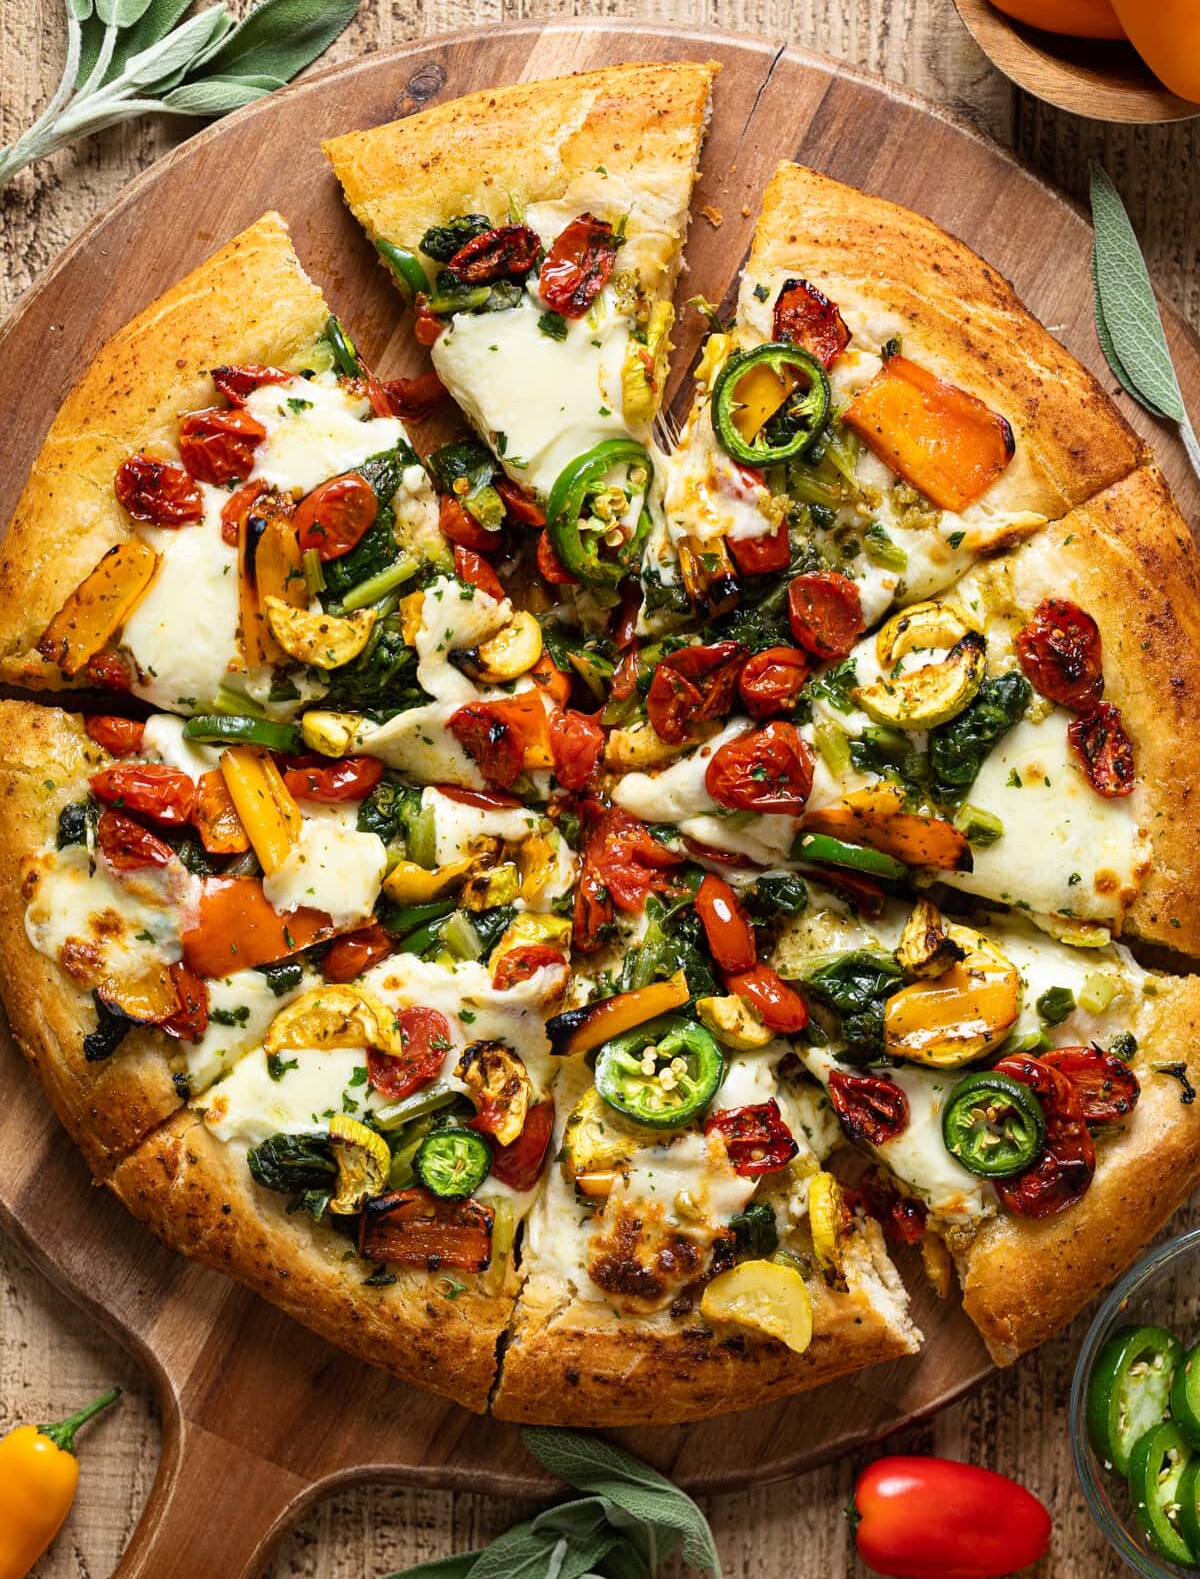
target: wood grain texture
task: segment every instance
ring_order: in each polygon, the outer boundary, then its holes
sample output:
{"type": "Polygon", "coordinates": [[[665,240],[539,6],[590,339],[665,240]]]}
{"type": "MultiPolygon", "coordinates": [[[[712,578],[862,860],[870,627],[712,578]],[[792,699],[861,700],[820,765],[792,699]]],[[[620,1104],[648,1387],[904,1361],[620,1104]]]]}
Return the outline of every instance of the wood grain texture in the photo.
{"type": "MultiPolygon", "coordinates": [[[[814,45],[919,87],[1035,156],[1037,166],[1079,192],[1086,182],[1086,155],[1099,149],[1129,200],[1161,285],[1200,318],[1200,260],[1196,254],[1197,198],[1187,174],[1200,147],[1194,127],[1148,128],[1133,134],[1089,126],[1010,98],[1007,85],[985,66],[954,20],[948,0],[809,0],[792,6],[736,2],[732,5],[597,7],[606,13],[742,27],[814,45]]],[[[0,1314],[0,1420],[52,1417],[114,1376],[131,1388],[122,1412],[94,1429],[79,1510],[40,1572],[45,1577],[110,1573],[148,1491],[157,1441],[146,1388],[135,1367],[82,1316],[39,1282],[17,1252],[5,1249],[0,1314]]],[[[906,1435],[905,1446],[971,1458],[1019,1473],[1049,1501],[1058,1524],[1054,1558],[1043,1571],[1072,1578],[1117,1572],[1082,1510],[1068,1463],[1063,1423],[1075,1329],[937,1420],[906,1435]]],[[[373,1487],[340,1491],[312,1510],[266,1570],[270,1579],[315,1575],[357,1579],[447,1551],[479,1544],[521,1515],[524,1505],[468,1495],[373,1487]]],[[[69,236],[140,166],[168,146],[181,128],[120,128],[25,175],[0,199],[8,297],[35,277],[69,236]]],[[[844,1576],[856,1572],[841,1512],[856,1468],[848,1461],[790,1486],[713,1500],[713,1517],[730,1575],[844,1576]]],[[[23,0],[0,0],[0,137],[12,136],[51,85],[59,46],[56,9],[23,0]]],[[[518,18],[520,9],[480,0],[390,8],[375,0],[338,45],[337,57],[456,26],[518,18]]],[[[235,1516],[235,1498],[223,1508],[223,1491],[238,1473],[227,1465],[213,1471],[213,1524],[235,1516]]],[[[219,1573],[215,1551],[200,1539],[190,1573],[219,1573]]],[[[863,129],[832,115],[826,130],[831,140],[853,142],[863,129]]],[[[863,147],[863,169],[886,168],[886,150],[863,147]]],[[[578,8],[540,5],[538,18],[578,8]]],[[[244,1313],[235,1303],[226,1314],[235,1323],[244,1313]]],[[[1037,256],[1031,248],[1030,275],[1038,280],[1037,256]]],[[[327,273],[335,258],[312,259],[327,273]]]]}

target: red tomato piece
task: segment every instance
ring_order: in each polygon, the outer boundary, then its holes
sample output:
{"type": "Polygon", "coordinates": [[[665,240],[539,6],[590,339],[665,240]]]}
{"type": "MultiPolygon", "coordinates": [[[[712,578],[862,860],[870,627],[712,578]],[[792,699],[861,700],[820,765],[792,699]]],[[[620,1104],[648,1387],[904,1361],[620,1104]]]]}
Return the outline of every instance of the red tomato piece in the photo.
{"type": "Polygon", "coordinates": [[[110,865],[117,871],[134,870],[148,866],[167,867],[174,858],[174,852],[170,846],[129,817],[119,812],[109,810],[101,814],[97,826],[96,838],[98,847],[110,865]]]}
{"type": "Polygon", "coordinates": [[[773,1098],[765,1103],[713,1112],[705,1122],[705,1134],[720,1134],[735,1172],[742,1177],[757,1177],[780,1170],[788,1165],[798,1152],[798,1145],[783,1119],[777,1102],[773,1098]]]}
{"type": "Polygon", "coordinates": [[[685,848],[698,860],[719,865],[741,868],[761,868],[763,863],[755,860],[740,852],[725,850],[704,843],[685,834],[681,836],[685,848]]]}
{"type": "Polygon", "coordinates": [[[747,650],[737,642],[723,641],[712,645],[687,647],[669,655],[656,666],[646,701],[647,716],[656,733],[668,744],[682,744],[694,733],[698,724],[725,717],[731,709],[737,694],[738,677],[747,650]]]}
{"type": "Polygon", "coordinates": [[[329,561],[340,557],[353,549],[374,523],[378,508],[376,496],[369,482],[359,473],[351,472],[326,481],[303,498],[296,510],[295,521],[301,551],[315,550],[320,560],[329,561]]]}
{"type": "Polygon", "coordinates": [[[538,1180],[553,1134],[555,1111],[553,1099],[546,1100],[528,1108],[524,1126],[520,1135],[511,1144],[493,1147],[491,1175],[519,1193],[531,1189],[538,1180]]]}
{"type": "Polygon", "coordinates": [[[838,894],[848,902],[856,914],[868,919],[877,919],[884,914],[887,901],[887,893],[878,881],[866,875],[822,866],[819,873],[820,882],[838,894]]]}
{"type": "Polygon", "coordinates": [[[1089,1189],[1095,1166],[1094,1145],[1085,1120],[1081,1099],[1071,1079],[1044,1060],[1024,1053],[1000,1059],[994,1070],[1031,1087],[1043,1107],[1047,1137],[1041,1154],[1031,1166],[1015,1176],[994,1181],[1003,1205],[1015,1215],[1038,1219],[1059,1213],[1082,1198],[1089,1189]]]}
{"type": "Polygon", "coordinates": [[[525,225],[505,225],[485,231],[464,244],[450,259],[446,267],[461,280],[470,284],[489,283],[500,279],[522,277],[530,271],[541,249],[540,237],[525,225]]]}
{"type": "Polygon", "coordinates": [[[453,494],[441,495],[439,506],[439,526],[444,536],[452,543],[484,554],[497,551],[501,542],[501,533],[485,530],[453,494]]]}
{"type": "Polygon", "coordinates": [[[806,1002],[800,994],[783,982],[773,968],[764,964],[757,964],[749,971],[724,976],[725,984],[728,990],[748,999],[758,1011],[768,1029],[788,1034],[800,1031],[807,1025],[809,1016],[806,1002]]]}
{"type": "Polygon", "coordinates": [[[908,1126],[910,1113],[907,1095],[901,1087],[881,1076],[853,1074],[834,1068],[830,1073],[829,1093],[835,1111],[847,1135],[853,1140],[864,1140],[873,1145],[880,1145],[895,1138],[908,1126]]]}
{"type": "Polygon", "coordinates": [[[195,783],[188,774],[162,764],[139,763],[118,765],[98,771],[90,777],[89,784],[96,797],[107,805],[151,819],[165,826],[182,826],[189,821],[195,797],[195,783]]]}
{"type": "Polygon", "coordinates": [[[582,953],[594,952],[612,934],[615,923],[615,909],[611,895],[596,864],[584,859],[577,885],[573,914],[573,941],[576,949],[582,953]]]}
{"type": "Polygon", "coordinates": [[[795,639],[804,650],[823,660],[839,661],[848,655],[865,628],[858,589],[853,581],[837,572],[805,573],[794,578],[789,586],[788,603],[789,622],[795,639]]]}
{"type": "Polygon", "coordinates": [[[1119,1057],[1093,1045],[1086,1047],[1059,1047],[1040,1054],[1042,1061],[1066,1077],[1079,1097],[1085,1122],[1089,1125],[1105,1125],[1121,1122],[1134,1110],[1140,1095],[1140,1084],[1134,1071],[1119,1057]]]}
{"type": "Polygon", "coordinates": [[[377,757],[361,756],[332,759],[313,754],[305,756],[285,758],[284,782],[291,793],[298,798],[329,804],[359,801],[366,798],[379,782],[383,772],[383,764],[377,757]]]}
{"type": "Polygon", "coordinates": [[[584,789],[592,777],[603,754],[605,742],[604,732],[597,720],[581,712],[570,710],[557,710],[550,715],[549,724],[551,749],[554,760],[555,777],[562,788],[574,792],[584,789]]]}
{"type": "Polygon", "coordinates": [[[368,969],[390,956],[396,946],[392,937],[378,922],[373,922],[363,928],[339,938],[331,946],[321,962],[321,973],[326,982],[341,984],[353,982],[368,969]]]}
{"type": "Polygon", "coordinates": [[[615,646],[623,653],[633,646],[637,639],[637,626],[643,600],[641,583],[632,577],[621,582],[619,589],[620,601],[611,618],[610,634],[615,646]]]}
{"type": "Polygon", "coordinates": [[[892,1241],[910,1245],[918,1242],[924,1234],[927,1222],[928,1212],[923,1202],[901,1193],[894,1179],[875,1170],[870,1170],[859,1180],[856,1192],[861,1199],[868,1213],[879,1221],[887,1237],[892,1241]]]}
{"type": "Polygon", "coordinates": [[[87,685],[99,689],[128,692],[132,689],[133,677],[127,664],[117,653],[107,650],[93,655],[87,662],[84,672],[87,685]]]}
{"type": "Polygon", "coordinates": [[[1068,742],[1094,790],[1105,798],[1118,798],[1129,795],[1134,788],[1135,774],[1133,745],[1125,729],[1119,708],[1112,704],[1101,701],[1089,714],[1072,719],[1067,730],[1068,742]]]}
{"type": "Polygon", "coordinates": [[[438,792],[460,803],[486,809],[507,809],[520,806],[524,804],[518,797],[500,792],[479,791],[447,784],[436,785],[438,792]]]}
{"type": "Polygon", "coordinates": [[[790,562],[791,552],[787,524],[781,524],[774,533],[759,537],[736,538],[728,535],[725,542],[740,572],[744,575],[761,575],[785,570],[790,562]]]}
{"type": "Polygon", "coordinates": [[[176,988],[178,1008],[159,1026],[165,1033],[182,1041],[189,1042],[199,1041],[206,1031],[209,1020],[209,1000],[207,983],[184,962],[180,961],[169,966],[169,974],[176,988]]]}
{"type": "Polygon", "coordinates": [[[455,574],[459,580],[474,587],[497,601],[503,601],[507,595],[493,567],[477,552],[456,543],[454,547],[455,574]]]}
{"type": "Polygon", "coordinates": [[[512,704],[501,702],[482,702],[461,707],[450,718],[447,726],[454,737],[475,762],[487,782],[506,790],[523,774],[526,742],[520,722],[512,715],[512,704]]]}
{"type": "Polygon", "coordinates": [[[603,880],[618,907],[631,913],[640,911],[650,891],[663,891],[671,886],[669,873],[684,862],[684,857],[670,850],[656,840],[644,824],[615,806],[605,813],[587,847],[586,855],[590,855],[598,866],[603,880]]]}
{"type": "Polygon", "coordinates": [[[237,546],[241,529],[256,502],[267,490],[261,482],[252,482],[245,485],[232,494],[221,510],[221,539],[230,546],[237,546]]]}
{"type": "Polygon", "coordinates": [[[211,376],[217,389],[235,408],[244,406],[247,398],[253,391],[261,387],[289,382],[297,375],[267,365],[259,364],[242,364],[213,368],[211,376]]]}
{"type": "Polygon", "coordinates": [[[541,297],[549,309],[569,318],[579,318],[585,314],[612,274],[618,245],[612,225],[585,212],[569,223],[555,240],[540,270],[538,286],[541,297]]]}
{"type": "Polygon", "coordinates": [[[727,742],[712,755],[704,778],[708,792],[721,806],[769,813],[802,814],[812,787],[814,761],[810,748],[792,724],[775,721],[727,742]]]}
{"type": "Polygon", "coordinates": [[[446,1057],[452,1046],[449,1022],[438,1010],[414,1005],[397,1012],[397,1022],[404,1052],[398,1057],[368,1047],[368,1075],[371,1086],[390,1100],[398,1100],[426,1086],[439,1075],[446,1057]]]}
{"type": "Polygon", "coordinates": [[[508,950],[492,968],[492,985],[498,991],[506,990],[530,979],[541,969],[552,966],[565,966],[566,960],[562,951],[547,944],[526,944],[508,950]]]}
{"type": "Polygon", "coordinates": [[[123,757],[141,750],[145,726],[144,722],[115,715],[91,715],[85,719],[85,728],[89,738],[113,756],[123,757]]]}
{"type": "Polygon", "coordinates": [[[1089,713],[1100,700],[1104,688],[1101,635],[1094,618],[1067,599],[1047,598],[1039,604],[1031,620],[1016,634],[1015,645],[1021,667],[1035,690],[1048,699],[1073,711],[1089,713]]]}
{"type": "Polygon", "coordinates": [[[419,422],[427,419],[446,396],[447,392],[438,374],[432,370],[413,378],[403,378],[386,381],[370,378],[367,383],[367,394],[376,415],[393,417],[408,422],[419,422]]]}
{"type": "Polygon", "coordinates": [[[214,854],[240,854],[250,850],[249,838],[230,794],[224,778],[218,768],[200,774],[196,782],[196,795],[191,814],[191,822],[198,832],[205,850],[214,854]]]}
{"type": "Polygon", "coordinates": [[[517,524],[537,528],[544,528],[546,524],[545,514],[539,505],[514,482],[506,477],[496,477],[494,485],[504,502],[508,519],[517,524]]]}
{"type": "Polygon", "coordinates": [[[565,707],[571,692],[572,682],[569,674],[557,668],[546,651],[543,651],[537,662],[529,672],[532,679],[556,706],[565,707]]]}
{"type": "Polygon", "coordinates": [[[715,874],[708,873],[702,880],[695,897],[695,909],[703,926],[710,951],[722,971],[737,973],[750,971],[757,961],[757,948],[753,926],[734,889],[715,874]]]}
{"type": "Polygon", "coordinates": [[[413,331],[416,342],[428,348],[433,345],[446,327],[446,320],[429,311],[427,295],[420,294],[415,298],[413,331]]]}
{"type": "Polygon", "coordinates": [[[162,527],[176,527],[200,520],[203,514],[202,496],[194,480],[181,465],[139,453],[125,460],[115,473],[114,486],[118,501],[132,518],[162,527]]]}
{"type": "Polygon", "coordinates": [[[836,305],[824,293],[804,279],[796,278],[784,283],[776,300],[773,318],[773,332],[775,340],[786,340],[806,350],[828,370],[849,343],[851,334],[836,305]]]}
{"type": "Polygon", "coordinates": [[[634,694],[640,671],[640,657],[636,645],[630,647],[623,655],[615,667],[610,684],[610,699],[614,701],[623,701],[634,694]]]}
{"type": "Polygon", "coordinates": [[[212,408],[186,414],[179,423],[179,447],[184,466],[193,478],[218,486],[245,479],[253,468],[255,448],[266,436],[266,428],[245,410],[212,408]]]}
{"type": "Polygon", "coordinates": [[[809,655],[799,648],[779,646],[766,649],[750,657],[740,672],[738,686],[743,703],[752,717],[761,719],[788,712],[794,709],[813,671],[813,663],[809,655]]]}
{"type": "Polygon", "coordinates": [[[553,585],[563,585],[578,584],[577,578],[564,568],[551,543],[548,532],[543,530],[537,541],[536,558],[539,573],[545,581],[553,585]]]}

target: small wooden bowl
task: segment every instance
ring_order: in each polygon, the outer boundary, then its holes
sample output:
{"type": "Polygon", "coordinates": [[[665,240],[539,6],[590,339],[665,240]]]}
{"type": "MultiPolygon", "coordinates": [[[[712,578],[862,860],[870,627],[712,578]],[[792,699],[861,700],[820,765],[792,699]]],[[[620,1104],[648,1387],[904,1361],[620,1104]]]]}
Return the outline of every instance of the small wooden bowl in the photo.
{"type": "Polygon", "coordinates": [[[1200,106],[1168,91],[1149,70],[1127,42],[1068,38],[1037,29],[1007,17],[986,0],[954,0],[962,20],[986,56],[1016,84],[1048,103],[1088,118],[1119,123],[1148,123],[1177,121],[1200,115],[1200,106]]]}

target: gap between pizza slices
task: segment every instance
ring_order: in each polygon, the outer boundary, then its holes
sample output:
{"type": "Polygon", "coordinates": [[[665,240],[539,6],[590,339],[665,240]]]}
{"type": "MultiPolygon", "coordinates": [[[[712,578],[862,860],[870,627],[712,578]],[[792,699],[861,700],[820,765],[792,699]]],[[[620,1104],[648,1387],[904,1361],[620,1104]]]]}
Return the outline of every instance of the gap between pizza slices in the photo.
{"type": "Polygon", "coordinates": [[[0,674],[15,684],[127,691],[157,710],[145,721],[2,702],[0,944],[15,1035],[94,1172],[169,1244],[238,1277],[335,1342],[421,1385],[507,1418],[614,1424],[698,1418],[780,1397],[918,1346],[884,1233],[919,1243],[943,1295],[957,1266],[967,1308],[997,1358],[1010,1360],[1054,1331],[1160,1227],[1200,1174],[1189,1081],[1200,1077],[1193,981],[1144,970],[1114,933],[1200,952],[1187,766],[1199,621],[1195,548],[1162,480],[1112,405],[982,261],[924,219],[789,164],[765,195],[733,327],[713,325],[680,441],[655,442],[684,231],[715,66],[630,66],[478,94],[326,145],[349,202],[406,299],[439,378],[480,435],[419,456],[408,431],[441,395],[433,380],[379,381],[300,267],[277,215],[253,225],[109,342],[60,411],[17,508],[0,567],[0,674]]]}

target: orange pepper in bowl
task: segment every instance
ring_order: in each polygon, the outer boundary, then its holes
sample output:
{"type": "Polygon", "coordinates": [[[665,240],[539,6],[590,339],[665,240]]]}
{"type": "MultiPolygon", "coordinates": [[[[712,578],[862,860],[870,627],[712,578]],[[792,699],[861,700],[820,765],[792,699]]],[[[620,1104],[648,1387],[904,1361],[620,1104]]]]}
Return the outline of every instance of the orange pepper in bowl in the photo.
{"type": "MultiPolygon", "coordinates": [[[[1000,11],[1016,20],[1046,31],[1080,38],[1119,39],[1126,35],[1110,0],[992,0],[993,5],[1000,11]]],[[[1147,0],[1126,0],[1127,10],[1132,11],[1147,5],[1147,0]]],[[[1181,11],[1191,0],[1179,0],[1181,11]]],[[[1149,0],[1153,7],[1158,0],[1149,0]]]]}
{"type": "Polygon", "coordinates": [[[1185,99],[1200,103],[1200,7],[1195,0],[1113,0],[1115,10],[1129,38],[1147,65],[1168,89],[1185,99]]]}

